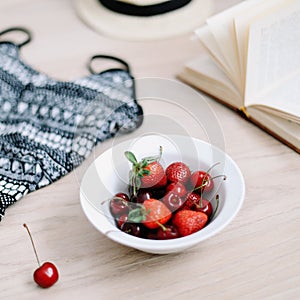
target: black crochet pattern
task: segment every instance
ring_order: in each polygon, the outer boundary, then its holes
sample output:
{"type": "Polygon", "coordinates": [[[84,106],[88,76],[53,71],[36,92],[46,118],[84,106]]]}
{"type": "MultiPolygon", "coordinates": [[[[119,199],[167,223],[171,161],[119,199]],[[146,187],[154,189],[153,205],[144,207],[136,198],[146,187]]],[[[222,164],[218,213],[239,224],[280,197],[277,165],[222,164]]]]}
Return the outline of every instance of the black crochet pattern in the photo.
{"type": "Polygon", "coordinates": [[[118,132],[127,132],[133,130],[140,125],[142,117],[142,110],[135,100],[134,79],[127,71],[120,69],[113,69],[69,82],[60,82],[34,70],[20,59],[19,47],[9,42],[0,42],[0,222],[4,215],[6,208],[27,194],[50,184],[65,175],[76,167],[91,153],[93,148],[100,142],[112,137],[118,132]]]}

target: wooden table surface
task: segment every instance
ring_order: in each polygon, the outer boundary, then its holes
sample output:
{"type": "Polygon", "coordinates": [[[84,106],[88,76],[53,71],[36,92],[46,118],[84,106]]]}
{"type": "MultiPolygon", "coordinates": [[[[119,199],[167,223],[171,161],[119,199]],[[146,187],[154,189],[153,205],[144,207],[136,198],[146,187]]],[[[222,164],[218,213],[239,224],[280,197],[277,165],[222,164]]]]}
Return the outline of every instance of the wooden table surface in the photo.
{"type": "MultiPolygon", "coordinates": [[[[89,163],[111,145],[111,141],[106,141],[95,149],[94,155],[75,171],[50,186],[28,195],[7,209],[5,216],[0,224],[0,299],[239,299],[300,299],[300,199],[299,194],[300,166],[299,155],[223,106],[206,97],[208,103],[220,123],[227,153],[237,162],[244,176],[246,184],[246,192],[244,204],[236,217],[224,230],[213,237],[182,253],[169,255],[152,255],[119,245],[99,233],[90,223],[82,211],[79,199],[80,180],[89,163]],[[37,287],[32,278],[36,263],[27,233],[22,225],[25,221],[31,228],[41,261],[53,261],[59,267],[60,279],[56,285],[46,290],[37,287]]],[[[99,53],[107,53],[125,58],[131,65],[136,78],[146,77],[175,78],[185,61],[201,53],[199,45],[191,39],[191,34],[167,40],[150,42],[133,42],[110,39],[92,31],[76,17],[71,0],[0,0],[0,29],[18,25],[31,29],[34,35],[33,41],[21,51],[23,58],[36,69],[60,80],[69,80],[89,74],[85,66],[89,56],[99,53]]],[[[220,10],[240,1],[217,0],[215,10],[220,10]]],[[[155,114],[155,107],[145,105],[145,115],[155,114]]],[[[144,131],[152,128],[148,124],[143,124],[144,131]]],[[[178,122],[184,124],[187,120],[179,117],[178,122]]],[[[195,111],[201,108],[195,103],[195,111]]],[[[192,126],[188,121],[186,126],[192,126]]]]}

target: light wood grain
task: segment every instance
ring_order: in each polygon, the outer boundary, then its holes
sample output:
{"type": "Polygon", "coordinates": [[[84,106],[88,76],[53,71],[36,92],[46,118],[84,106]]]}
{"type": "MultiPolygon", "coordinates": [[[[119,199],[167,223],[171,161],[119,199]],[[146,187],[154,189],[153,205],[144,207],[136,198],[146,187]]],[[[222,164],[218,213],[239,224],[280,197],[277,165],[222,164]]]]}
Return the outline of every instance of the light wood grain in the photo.
{"type": "MultiPolygon", "coordinates": [[[[79,186],[82,175],[93,158],[101,153],[111,145],[112,141],[105,141],[82,166],[52,185],[30,194],[9,208],[0,226],[0,299],[79,299],[279,299],[300,299],[300,200],[299,196],[300,162],[297,154],[262,131],[211,99],[206,99],[215,113],[223,131],[226,152],[237,162],[246,180],[246,195],[244,205],[234,221],[219,234],[191,249],[179,254],[158,256],[147,254],[116,244],[100,234],[85,217],[79,203],[79,186]],[[53,261],[58,266],[61,277],[56,285],[46,290],[38,288],[31,279],[36,263],[27,234],[22,225],[26,221],[32,232],[42,261],[53,261]]],[[[90,56],[97,53],[107,53],[125,58],[132,66],[135,77],[153,77],[174,78],[184,62],[201,52],[199,45],[191,39],[190,34],[170,40],[151,42],[125,42],[104,37],[87,28],[76,16],[70,0],[1,0],[0,7],[1,28],[20,25],[30,28],[34,33],[33,42],[21,50],[23,58],[38,70],[60,80],[69,80],[88,74],[85,65],[90,56]]],[[[216,0],[216,12],[239,1],[216,0]]],[[[150,114],[154,109],[145,105],[145,114],[150,114]]],[[[195,102],[195,110],[201,107],[195,102]]],[[[188,122],[182,118],[179,122],[188,122]]]]}

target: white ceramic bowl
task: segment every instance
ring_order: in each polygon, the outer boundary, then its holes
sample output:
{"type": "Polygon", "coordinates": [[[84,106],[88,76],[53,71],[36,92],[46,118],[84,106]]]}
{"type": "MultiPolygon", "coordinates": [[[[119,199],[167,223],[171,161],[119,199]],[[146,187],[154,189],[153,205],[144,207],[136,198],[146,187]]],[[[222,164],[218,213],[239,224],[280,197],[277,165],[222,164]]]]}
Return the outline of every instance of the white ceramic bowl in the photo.
{"type": "Polygon", "coordinates": [[[245,188],[243,176],[235,162],[225,153],[219,149],[203,141],[194,138],[174,135],[167,136],[147,135],[118,144],[101,154],[91,165],[86,172],[82,180],[80,190],[80,197],[82,208],[90,222],[103,234],[112,240],[123,245],[151,253],[164,254],[169,253],[178,252],[193,246],[211,237],[217,233],[230,223],[236,215],[241,207],[244,198],[245,188]],[[192,171],[199,169],[207,170],[212,164],[220,163],[212,169],[212,175],[221,174],[225,174],[227,178],[224,182],[221,178],[215,181],[215,186],[213,191],[208,195],[212,200],[214,206],[215,195],[219,193],[220,199],[220,205],[214,219],[205,227],[201,230],[188,236],[170,240],[156,240],[144,239],[132,236],[121,231],[115,226],[114,221],[109,211],[108,204],[108,199],[118,192],[127,192],[128,174],[131,166],[125,157],[124,152],[128,150],[134,152],[138,159],[148,156],[158,154],[159,146],[163,146],[163,153],[161,162],[164,167],[175,161],[182,161],[186,163],[192,171]]]}

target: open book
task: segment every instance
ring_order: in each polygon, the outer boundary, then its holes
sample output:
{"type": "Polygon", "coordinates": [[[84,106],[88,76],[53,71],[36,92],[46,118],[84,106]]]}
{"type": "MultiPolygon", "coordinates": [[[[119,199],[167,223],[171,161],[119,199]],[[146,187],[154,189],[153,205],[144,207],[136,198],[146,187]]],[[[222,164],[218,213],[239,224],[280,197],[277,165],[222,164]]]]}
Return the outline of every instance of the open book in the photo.
{"type": "Polygon", "coordinates": [[[196,30],[197,37],[204,47],[205,53],[185,64],[184,68],[178,76],[181,80],[211,95],[228,106],[240,112],[248,119],[292,148],[300,154],[300,0],[248,0],[241,3],[229,9],[209,18],[204,26],[196,30]]]}

